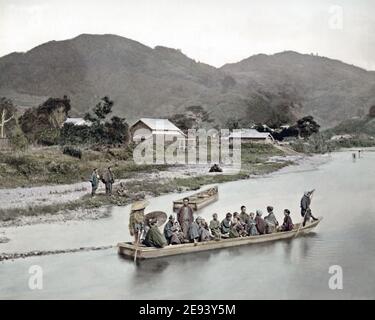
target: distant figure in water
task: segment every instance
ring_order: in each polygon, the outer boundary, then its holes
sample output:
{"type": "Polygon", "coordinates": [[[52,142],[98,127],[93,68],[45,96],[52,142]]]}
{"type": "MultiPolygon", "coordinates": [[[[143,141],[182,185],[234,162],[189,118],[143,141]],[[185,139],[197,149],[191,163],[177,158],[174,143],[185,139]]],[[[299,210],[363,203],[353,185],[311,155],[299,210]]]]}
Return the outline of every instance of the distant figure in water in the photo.
{"type": "Polygon", "coordinates": [[[361,156],[361,150],[358,150],[358,158],[362,157],[361,156]]]}
{"type": "Polygon", "coordinates": [[[356,153],[352,153],[353,162],[357,161],[356,160],[356,153]]]}

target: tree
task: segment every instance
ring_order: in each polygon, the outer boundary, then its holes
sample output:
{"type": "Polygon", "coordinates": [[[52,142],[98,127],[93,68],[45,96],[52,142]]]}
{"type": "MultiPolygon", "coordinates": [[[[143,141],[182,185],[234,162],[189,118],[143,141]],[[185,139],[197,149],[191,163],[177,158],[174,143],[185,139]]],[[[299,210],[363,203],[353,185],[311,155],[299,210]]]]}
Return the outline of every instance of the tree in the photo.
{"type": "Polygon", "coordinates": [[[296,127],[297,127],[300,136],[306,139],[307,138],[313,134],[319,132],[320,126],[314,119],[312,116],[305,116],[297,121],[296,127]]]}
{"type": "Polygon", "coordinates": [[[106,120],[108,116],[112,113],[112,108],[114,103],[107,95],[100,100],[93,109],[91,114],[89,111],[84,117],[86,121],[90,121],[92,125],[76,126],[72,124],[65,124],[60,132],[60,144],[64,145],[67,144],[85,144],[89,143],[110,144],[128,144],[129,138],[128,125],[125,118],[121,118],[116,116],[113,116],[110,121],[106,120]]]}
{"type": "Polygon", "coordinates": [[[190,129],[197,129],[201,128],[203,123],[212,123],[214,120],[210,118],[209,112],[208,112],[201,106],[197,105],[193,105],[185,108],[185,112],[183,113],[176,114],[169,119],[173,123],[185,133],[190,129]]]}
{"type": "Polygon", "coordinates": [[[16,113],[15,107],[10,99],[8,99],[4,97],[3,96],[0,100],[0,138],[5,138],[5,133],[6,125],[8,126],[6,127],[11,127],[10,125],[11,120],[12,121],[14,125],[15,119],[15,111],[16,113]]]}
{"type": "Polygon", "coordinates": [[[112,108],[114,104],[114,102],[107,96],[106,96],[101,99],[101,101],[94,107],[93,111],[94,115],[90,114],[91,113],[86,113],[85,118],[85,120],[93,122],[99,122],[105,120],[106,117],[112,112],[112,108]]]}

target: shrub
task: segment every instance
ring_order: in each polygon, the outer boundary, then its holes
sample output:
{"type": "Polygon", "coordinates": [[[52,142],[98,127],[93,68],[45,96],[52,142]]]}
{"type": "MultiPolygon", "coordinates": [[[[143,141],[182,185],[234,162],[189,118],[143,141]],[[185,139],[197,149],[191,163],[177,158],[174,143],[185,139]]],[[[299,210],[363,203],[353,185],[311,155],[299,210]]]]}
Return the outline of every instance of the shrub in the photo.
{"type": "Polygon", "coordinates": [[[67,155],[80,159],[82,158],[82,152],[79,148],[75,148],[70,146],[65,146],[63,149],[63,154],[67,155]]]}

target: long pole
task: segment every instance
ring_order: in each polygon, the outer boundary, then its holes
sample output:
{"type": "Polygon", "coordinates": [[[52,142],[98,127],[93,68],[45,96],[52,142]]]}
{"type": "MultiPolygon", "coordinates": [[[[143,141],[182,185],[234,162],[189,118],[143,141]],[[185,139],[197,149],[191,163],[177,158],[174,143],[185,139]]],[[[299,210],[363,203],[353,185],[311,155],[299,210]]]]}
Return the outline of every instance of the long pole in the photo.
{"type": "Polygon", "coordinates": [[[143,232],[143,228],[142,231],[138,230],[138,235],[136,244],[136,248],[134,256],[134,262],[136,262],[138,249],[139,249],[140,237],[141,239],[143,232]]]}

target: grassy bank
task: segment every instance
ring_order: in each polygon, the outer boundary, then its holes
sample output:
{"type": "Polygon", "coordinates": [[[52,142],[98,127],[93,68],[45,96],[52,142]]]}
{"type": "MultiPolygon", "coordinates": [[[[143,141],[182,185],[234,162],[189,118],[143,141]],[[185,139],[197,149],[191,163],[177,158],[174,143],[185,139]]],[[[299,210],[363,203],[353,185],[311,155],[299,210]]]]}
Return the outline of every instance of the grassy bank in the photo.
{"type": "Polygon", "coordinates": [[[135,173],[142,172],[151,172],[154,170],[164,170],[168,167],[164,165],[151,166],[143,165],[136,165],[129,154],[128,150],[116,148],[97,151],[89,149],[83,150],[81,159],[76,158],[63,154],[59,147],[47,147],[43,148],[33,148],[25,152],[16,153],[12,152],[0,152],[0,188],[30,187],[35,186],[62,184],[68,184],[85,181],[88,181],[93,168],[98,168],[99,172],[103,172],[110,165],[112,166],[117,178],[122,179],[131,178],[135,173]]]}
{"type": "MultiPolygon", "coordinates": [[[[103,194],[99,194],[93,199],[89,194],[77,200],[66,203],[25,208],[0,209],[0,220],[8,221],[20,216],[34,216],[46,214],[54,214],[59,213],[65,210],[70,210],[98,208],[107,205],[112,205],[123,206],[138,198],[140,193],[144,195],[157,196],[163,194],[188,190],[195,190],[204,185],[213,184],[245,179],[252,175],[266,174],[277,170],[292,163],[288,161],[280,162],[268,162],[269,158],[273,156],[283,156],[285,152],[270,145],[252,145],[247,145],[242,148],[242,164],[241,171],[235,174],[210,174],[199,176],[184,178],[177,177],[165,179],[156,179],[152,180],[142,179],[138,179],[122,183],[121,188],[125,190],[125,195],[117,195],[115,188],[113,197],[108,197],[103,194]]],[[[100,162],[98,159],[92,160],[86,158],[86,161],[66,158],[66,156],[59,155],[60,159],[55,158],[59,151],[56,149],[45,149],[42,155],[38,152],[32,156],[34,162],[39,156],[46,161],[53,161],[60,165],[67,162],[77,166],[76,172],[81,173],[86,179],[90,172],[85,172],[95,166],[99,167],[108,165],[108,162],[100,162]]],[[[117,176],[122,178],[131,177],[132,173],[146,173],[157,170],[163,170],[167,167],[144,166],[140,167],[128,161],[118,160],[119,163],[114,167],[117,176]]],[[[20,174],[16,181],[27,181],[27,176],[20,174]]],[[[34,181],[43,181],[43,176],[36,177],[34,181]]],[[[24,158],[29,159],[30,155],[25,153],[24,158]]],[[[77,182],[71,176],[72,182],[77,182]]],[[[53,184],[53,179],[48,181],[53,184]]],[[[68,182],[65,178],[64,182],[68,182]]]]}

